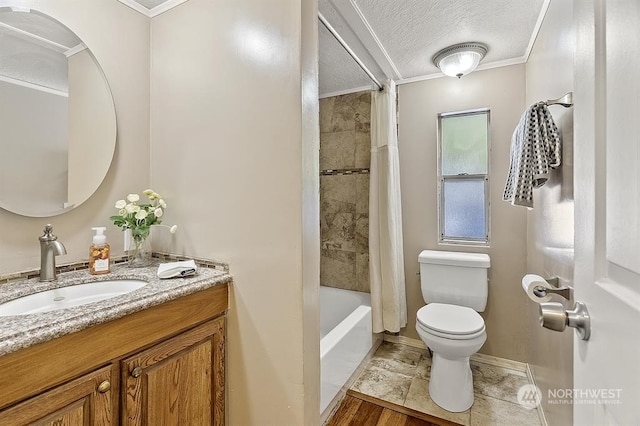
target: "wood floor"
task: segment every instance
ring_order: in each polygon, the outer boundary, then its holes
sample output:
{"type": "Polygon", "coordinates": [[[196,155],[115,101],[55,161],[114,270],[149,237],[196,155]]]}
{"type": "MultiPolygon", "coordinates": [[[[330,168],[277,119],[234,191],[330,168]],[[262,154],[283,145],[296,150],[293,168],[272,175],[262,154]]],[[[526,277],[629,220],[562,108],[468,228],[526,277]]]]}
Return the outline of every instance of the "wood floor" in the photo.
{"type": "Polygon", "coordinates": [[[349,391],[332,417],[328,421],[327,426],[451,426],[456,424],[449,421],[437,418],[403,407],[365,395],[358,392],[349,391]]]}

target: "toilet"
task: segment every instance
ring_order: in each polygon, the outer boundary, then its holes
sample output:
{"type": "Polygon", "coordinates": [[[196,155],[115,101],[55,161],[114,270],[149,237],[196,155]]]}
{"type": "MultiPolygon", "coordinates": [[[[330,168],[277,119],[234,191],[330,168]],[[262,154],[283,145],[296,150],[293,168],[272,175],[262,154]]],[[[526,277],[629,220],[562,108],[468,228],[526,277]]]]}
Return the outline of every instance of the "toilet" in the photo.
{"type": "Polygon", "coordinates": [[[424,250],[419,255],[420,277],[423,299],[428,304],[417,311],[416,331],[425,344],[433,352],[429,391],[430,397],[437,405],[451,412],[461,412],[470,408],[474,401],[473,382],[469,361],[471,355],[477,352],[486,341],[485,320],[477,313],[485,310],[488,294],[488,279],[487,274],[491,259],[485,254],[424,250]]]}

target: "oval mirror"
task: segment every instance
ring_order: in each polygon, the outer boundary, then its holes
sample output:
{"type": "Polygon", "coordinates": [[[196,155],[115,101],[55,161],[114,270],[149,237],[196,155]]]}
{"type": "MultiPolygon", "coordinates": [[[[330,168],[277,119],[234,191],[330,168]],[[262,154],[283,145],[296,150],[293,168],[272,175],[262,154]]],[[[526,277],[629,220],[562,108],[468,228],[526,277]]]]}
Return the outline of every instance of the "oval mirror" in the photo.
{"type": "Polygon", "coordinates": [[[100,66],[92,54],[76,34],[60,22],[42,13],[22,7],[0,7],[0,207],[17,214],[33,217],[46,217],[61,214],[82,204],[95,192],[105,177],[114,154],[116,138],[116,121],[114,104],[108,84],[100,66]]]}

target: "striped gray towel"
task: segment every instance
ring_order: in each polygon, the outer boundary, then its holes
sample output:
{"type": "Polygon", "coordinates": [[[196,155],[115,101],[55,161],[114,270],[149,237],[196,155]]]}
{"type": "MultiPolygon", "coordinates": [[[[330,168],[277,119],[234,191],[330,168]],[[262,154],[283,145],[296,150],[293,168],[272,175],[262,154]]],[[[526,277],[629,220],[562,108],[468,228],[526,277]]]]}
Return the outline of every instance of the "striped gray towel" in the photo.
{"type": "Polygon", "coordinates": [[[545,102],[540,102],[528,108],[523,115],[512,136],[510,156],[510,168],[503,196],[503,200],[515,205],[533,207],[533,189],[542,186],[548,179],[550,170],[561,165],[561,140],[559,132],[545,102]]]}

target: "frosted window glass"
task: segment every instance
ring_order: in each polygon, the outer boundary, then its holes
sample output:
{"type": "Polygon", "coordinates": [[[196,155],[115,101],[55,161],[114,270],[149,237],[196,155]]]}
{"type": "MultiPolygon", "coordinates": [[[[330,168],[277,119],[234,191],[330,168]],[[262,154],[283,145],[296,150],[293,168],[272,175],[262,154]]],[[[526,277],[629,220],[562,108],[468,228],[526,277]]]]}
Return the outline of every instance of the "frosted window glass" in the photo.
{"type": "Polygon", "coordinates": [[[459,238],[482,239],[486,239],[485,200],[484,179],[457,179],[453,180],[444,180],[443,199],[443,220],[444,238],[459,238]]]}
{"type": "Polygon", "coordinates": [[[447,117],[441,118],[442,175],[472,174],[487,174],[487,158],[487,113],[447,117]]]}

